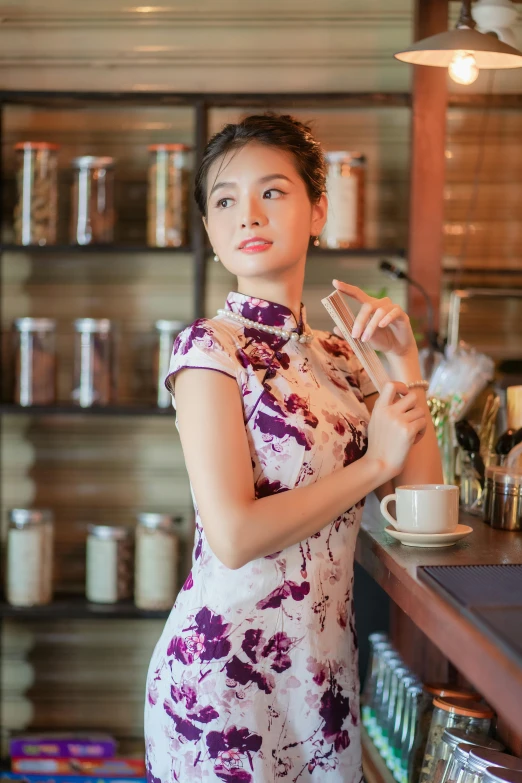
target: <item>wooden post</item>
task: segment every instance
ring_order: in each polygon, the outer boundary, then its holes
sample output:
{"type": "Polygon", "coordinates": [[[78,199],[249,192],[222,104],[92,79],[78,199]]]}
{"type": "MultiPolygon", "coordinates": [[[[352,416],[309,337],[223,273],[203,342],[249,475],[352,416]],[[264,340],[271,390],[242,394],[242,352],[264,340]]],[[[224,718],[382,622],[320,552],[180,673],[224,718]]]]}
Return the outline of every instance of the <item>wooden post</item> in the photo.
{"type": "MultiPolygon", "coordinates": [[[[435,328],[438,329],[442,267],[445,165],[445,148],[447,89],[447,69],[427,66],[413,66],[412,105],[410,201],[409,224],[409,274],[423,285],[432,298],[435,312],[435,328]]],[[[414,41],[448,30],[448,0],[415,0],[414,41]]],[[[425,306],[422,296],[410,285],[408,293],[408,309],[411,317],[425,321],[425,306]]]]}

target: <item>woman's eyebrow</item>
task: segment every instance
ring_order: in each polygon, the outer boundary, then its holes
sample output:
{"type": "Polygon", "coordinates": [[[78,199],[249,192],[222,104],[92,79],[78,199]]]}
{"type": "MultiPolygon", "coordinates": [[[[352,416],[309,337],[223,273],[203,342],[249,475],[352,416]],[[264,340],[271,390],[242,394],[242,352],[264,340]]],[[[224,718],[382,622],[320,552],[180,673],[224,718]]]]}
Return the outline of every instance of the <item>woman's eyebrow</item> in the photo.
{"type": "MultiPolygon", "coordinates": [[[[283,174],[271,174],[263,177],[258,180],[259,184],[264,184],[272,180],[278,179],[282,179],[290,183],[293,181],[290,178],[283,174]]],[[[237,185],[237,183],[233,182],[222,181],[215,184],[210,192],[209,197],[217,190],[224,187],[233,187],[237,185]]]]}

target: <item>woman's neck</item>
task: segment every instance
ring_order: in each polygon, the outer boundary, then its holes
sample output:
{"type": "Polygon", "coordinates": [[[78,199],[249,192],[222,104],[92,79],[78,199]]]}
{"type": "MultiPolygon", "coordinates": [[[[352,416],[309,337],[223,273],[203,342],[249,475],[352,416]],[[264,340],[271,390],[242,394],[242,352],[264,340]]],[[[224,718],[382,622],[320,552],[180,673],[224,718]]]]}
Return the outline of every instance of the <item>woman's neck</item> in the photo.
{"type": "Polygon", "coordinates": [[[286,281],[254,278],[242,278],[238,277],[237,288],[238,293],[276,303],[287,307],[293,314],[298,323],[300,318],[303,287],[303,280],[297,281],[294,277],[286,281]]]}

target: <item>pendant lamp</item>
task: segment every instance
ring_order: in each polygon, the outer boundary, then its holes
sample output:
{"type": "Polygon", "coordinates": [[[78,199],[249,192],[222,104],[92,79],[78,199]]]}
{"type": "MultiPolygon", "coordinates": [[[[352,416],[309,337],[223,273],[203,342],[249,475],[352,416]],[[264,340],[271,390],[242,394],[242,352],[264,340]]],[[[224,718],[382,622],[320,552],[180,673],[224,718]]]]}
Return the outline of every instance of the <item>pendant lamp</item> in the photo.
{"type": "Polygon", "coordinates": [[[475,22],[471,13],[471,0],[463,0],[459,18],[455,29],[434,35],[416,42],[408,48],[395,54],[395,58],[406,63],[448,68],[451,78],[458,83],[468,85],[475,81],[480,69],[505,69],[522,67],[522,53],[517,49],[500,40],[494,32],[478,32],[475,28],[475,22]]]}

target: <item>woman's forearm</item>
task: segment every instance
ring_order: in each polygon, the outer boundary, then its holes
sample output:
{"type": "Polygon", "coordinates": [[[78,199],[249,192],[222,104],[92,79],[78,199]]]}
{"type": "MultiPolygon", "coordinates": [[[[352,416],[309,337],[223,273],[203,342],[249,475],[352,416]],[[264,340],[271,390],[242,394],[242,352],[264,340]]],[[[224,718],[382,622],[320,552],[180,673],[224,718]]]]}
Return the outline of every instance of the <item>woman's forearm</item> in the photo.
{"type": "Polygon", "coordinates": [[[234,519],[227,518],[207,529],[207,537],[212,548],[229,568],[239,568],[252,560],[269,555],[300,542],[318,531],[352,507],[381,483],[384,467],[379,461],[363,457],[355,462],[311,484],[261,499],[254,500],[245,507],[238,509],[234,519]],[[211,530],[222,531],[228,529],[227,551],[223,552],[224,540],[212,541],[211,530]]]}
{"type": "MultiPolygon", "coordinates": [[[[426,409],[427,428],[425,434],[419,442],[412,446],[403,469],[399,475],[392,481],[395,486],[406,484],[433,483],[442,483],[443,479],[441,458],[431,417],[427,404],[427,395],[423,389],[415,389],[419,404],[426,409]]],[[[421,379],[420,364],[416,348],[403,357],[392,355],[387,356],[389,362],[393,379],[407,383],[421,379]]]]}

